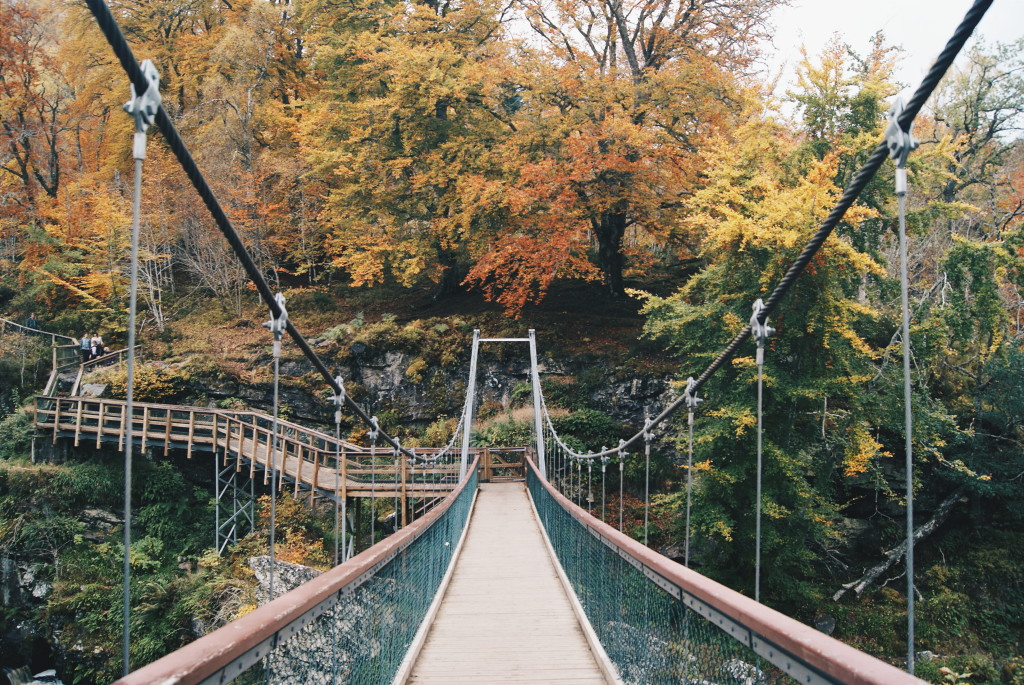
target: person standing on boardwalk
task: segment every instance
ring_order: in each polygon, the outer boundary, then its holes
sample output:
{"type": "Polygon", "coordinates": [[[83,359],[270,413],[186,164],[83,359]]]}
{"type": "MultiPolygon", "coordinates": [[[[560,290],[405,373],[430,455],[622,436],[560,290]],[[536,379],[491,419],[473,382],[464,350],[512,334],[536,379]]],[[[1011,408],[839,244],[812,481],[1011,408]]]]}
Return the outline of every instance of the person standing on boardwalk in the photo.
{"type": "Polygon", "coordinates": [[[91,336],[87,333],[82,336],[80,343],[81,354],[83,363],[90,361],[91,351],[91,336]]]}
{"type": "Polygon", "coordinates": [[[91,358],[95,359],[103,355],[103,341],[100,335],[98,333],[91,338],[91,358]]]}
{"type": "Polygon", "coordinates": [[[26,321],[26,327],[30,329],[38,329],[38,321],[34,312],[29,315],[26,321]]]}

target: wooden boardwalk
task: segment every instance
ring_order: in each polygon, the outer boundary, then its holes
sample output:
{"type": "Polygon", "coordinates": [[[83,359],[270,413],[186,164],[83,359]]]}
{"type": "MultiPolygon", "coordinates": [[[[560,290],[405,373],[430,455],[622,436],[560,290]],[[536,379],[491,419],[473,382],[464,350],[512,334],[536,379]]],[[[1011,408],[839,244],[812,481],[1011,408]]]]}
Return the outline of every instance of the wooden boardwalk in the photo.
{"type": "Polygon", "coordinates": [[[487,683],[602,684],[606,682],[558,578],[523,483],[483,484],[480,490],[465,543],[443,601],[418,658],[412,668],[408,683],[487,683]]]}

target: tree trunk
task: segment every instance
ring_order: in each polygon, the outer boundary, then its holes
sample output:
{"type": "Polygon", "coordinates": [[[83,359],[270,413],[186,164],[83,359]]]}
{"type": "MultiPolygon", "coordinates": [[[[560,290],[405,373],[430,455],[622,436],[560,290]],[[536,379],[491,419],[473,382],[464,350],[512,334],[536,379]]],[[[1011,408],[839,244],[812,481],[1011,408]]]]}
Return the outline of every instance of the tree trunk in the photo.
{"type": "MultiPolygon", "coordinates": [[[[858,596],[897,561],[905,556],[908,542],[905,540],[897,546],[885,552],[883,561],[870,569],[859,579],[843,585],[833,596],[833,601],[839,601],[849,590],[853,590],[854,594],[858,596]]],[[[960,487],[945,499],[937,508],[929,521],[915,529],[913,535],[913,541],[915,545],[922,539],[936,530],[949,516],[954,504],[962,498],[965,491],[965,487],[960,487]]]]}
{"type": "Polygon", "coordinates": [[[624,258],[621,249],[626,226],[626,212],[608,212],[601,215],[598,220],[592,222],[593,229],[598,241],[598,250],[597,259],[598,265],[604,275],[605,287],[612,298],[618,298],[626,296],[623,279],[624,258]]]}
{"type": "Polygon", "coordinates": [[[462,291],[462,275],[455,252],[438,247],[436,248],[439,265],[442,267],[441,276],[434,297],[437,300],[454,295],[462,291]]]}

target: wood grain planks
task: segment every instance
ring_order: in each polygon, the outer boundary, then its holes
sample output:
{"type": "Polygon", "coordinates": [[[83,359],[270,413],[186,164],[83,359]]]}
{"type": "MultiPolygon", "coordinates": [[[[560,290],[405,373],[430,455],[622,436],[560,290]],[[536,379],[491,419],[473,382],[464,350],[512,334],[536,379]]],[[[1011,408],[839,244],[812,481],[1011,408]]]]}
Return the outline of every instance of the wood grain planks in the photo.
{"type": "Polygon", "coordinates": [[[522,483],[483,483],[467,538],[445,598],[407,682],[415,684],[446,683],[489,683],[602,684],[606,682],[592,654],[553,567],[522,483]]]}

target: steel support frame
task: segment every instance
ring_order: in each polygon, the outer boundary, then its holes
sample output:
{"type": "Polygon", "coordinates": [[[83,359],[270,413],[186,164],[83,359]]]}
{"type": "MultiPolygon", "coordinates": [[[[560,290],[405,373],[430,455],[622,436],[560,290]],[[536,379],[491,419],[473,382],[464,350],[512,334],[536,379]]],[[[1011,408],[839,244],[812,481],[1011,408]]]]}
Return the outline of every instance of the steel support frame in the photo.
{"type": "Polygon", "coordinates": [[[480,329],[474,329],[467,396],[466,419],[465,423],[460,464],[460,480],[465,478],[469,455],[470,439],[473,417],[480,342],[524,342],[529,344],[530,354],[530,372],[533,400],[536,442],[536,451],[539,471],[543,477],[547,479],[546,461],[542,419],[541,391],[537,357],[536,335],[534,329],[529,329],[528,338],[480,338],[480,329]]]}
{"type": "Polygon", "coordinates": [[[229,544],[235,544],[245,535],[255,529],[255,504],[256,500],[254,479],[238,471],[234,464],[230,464],[221,469],[218,451],[214,450],[214,460],[216,497],[215,508],[216,547],[218,555],[222,555],[229,544]],[[244,477],[248,484],[238,482],[244,477]]]}

